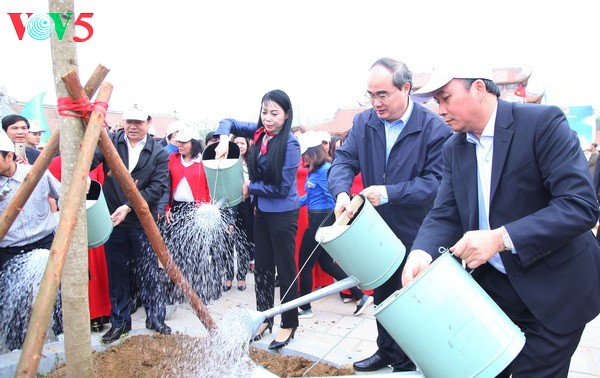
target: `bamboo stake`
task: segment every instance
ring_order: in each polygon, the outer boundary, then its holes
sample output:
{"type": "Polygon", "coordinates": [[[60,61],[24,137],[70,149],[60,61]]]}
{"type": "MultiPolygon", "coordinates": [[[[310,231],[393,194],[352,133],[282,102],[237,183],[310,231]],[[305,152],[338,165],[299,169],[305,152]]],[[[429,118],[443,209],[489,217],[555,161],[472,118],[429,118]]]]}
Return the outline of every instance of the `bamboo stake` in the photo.
{"type": "MultiPolygon", "coordinates": [[[[96,144],[104,123],[104,111],[93,111],[81,147],[73,172],[73,179],[61,206],[61,216],[50,251],[50,255],[44,273],[37,298],[34,303],[26,337],[21,353],[15,376],[20,377],[27,377],[34,376],[38,369],[42,354],[41,353],[55,300],[68,250],[71,244],[71,237],[77,221],[77,215],[87,189],[87,179],[96,144]]],[[[113,88],[110,84],[102,84],[98,96],[98,101],[108,102],[113,88]]]]}
{"type": "MultiPolygon", "coordinates": [[[[182,292],[189,302],[199,319],[210,333],[215,331],[217,327],[208,310],[195,291],[176,264],[168,250],[146,202],[139,192],[127,168],[115,148],[105,128],[102,128],[98,145],[110,169],[138,216],[150,243],[160,262],[171,279],[182,292]]],[[[83,91],[75,72],[66,74],[63,79],[72,98],[76,100],[83,96],[83,91]]]]}

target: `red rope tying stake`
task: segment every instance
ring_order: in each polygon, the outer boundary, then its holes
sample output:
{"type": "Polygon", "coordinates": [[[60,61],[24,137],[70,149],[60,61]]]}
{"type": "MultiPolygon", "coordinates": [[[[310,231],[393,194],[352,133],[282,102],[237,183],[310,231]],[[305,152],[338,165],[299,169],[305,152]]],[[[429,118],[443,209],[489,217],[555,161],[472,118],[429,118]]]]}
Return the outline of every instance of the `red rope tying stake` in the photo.
{"type": "MultiPolygon", "coordinates": [[[[99,101],[90,103],[87,96],[80,99],[74,99],[70,97],[62,97],[58,99],[57,108],[59,115],[63,116],[90,119],[90,112],[96,111],[102,114],[104,119],[108,107],[108,103],[99,101]]],[[[107,126],[106,120],[104,122],[107,126]]]]}

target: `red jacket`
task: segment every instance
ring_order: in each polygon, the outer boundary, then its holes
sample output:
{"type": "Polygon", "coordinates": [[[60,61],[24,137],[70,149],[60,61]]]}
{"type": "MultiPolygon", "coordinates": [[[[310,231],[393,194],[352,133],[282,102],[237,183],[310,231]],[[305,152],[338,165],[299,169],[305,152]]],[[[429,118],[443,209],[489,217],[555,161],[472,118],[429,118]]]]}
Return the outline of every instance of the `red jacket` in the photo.
{"type": "Polygon", "coordinates": [[[192,191],[195,201],[201,203],[206,203],[211,201],[209,189],[204,169],[203,164],[199,162],[195,162],[191,165],[187,167],[184,167],[181,162],[181,157],[180,153],[174,153],[169,155],[169,169],[171,181],[171,193],[169,203],[166,210],[170,210],[172,204],[174,192],[181,180],[185,177],[192,191]]]}

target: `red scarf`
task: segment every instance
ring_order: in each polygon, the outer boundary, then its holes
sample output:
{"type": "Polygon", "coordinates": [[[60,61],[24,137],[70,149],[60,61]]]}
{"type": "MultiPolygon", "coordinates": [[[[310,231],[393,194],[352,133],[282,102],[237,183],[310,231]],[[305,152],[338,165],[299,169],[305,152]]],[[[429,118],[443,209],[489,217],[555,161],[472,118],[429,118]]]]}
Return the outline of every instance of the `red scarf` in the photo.
{"type": "Polygon", "coordinates": [[[275,133],[269,132],[264,126],[259,128],[255,131],[253,138],[254,145],[258,144],[259,140],[261,140],[261,136],[263,136],[263,140],[260,144],[260,150],[262,155],[265,155],[267,153],[268,143],[273,136],[278,135],[275,133]],[[269,138],[266,138],[262,135],[266,134],[269,138]]]}

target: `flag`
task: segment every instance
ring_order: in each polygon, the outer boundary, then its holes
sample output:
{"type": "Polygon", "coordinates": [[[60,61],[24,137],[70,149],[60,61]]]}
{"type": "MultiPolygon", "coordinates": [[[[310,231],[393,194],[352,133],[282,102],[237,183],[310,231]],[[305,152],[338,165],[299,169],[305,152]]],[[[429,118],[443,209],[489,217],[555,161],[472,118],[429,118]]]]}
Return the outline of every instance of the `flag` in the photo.
{"type": "Polygon", "coordinates": [[[517,96],[524,98],[526,97],[526,87],[522,85],[517,88],[517,90],[513,93],[517,96]]]}
{"type": "Polygon", "coordinates": [[[40,94],[31,98],[29,102],[26,103],[19,114],[27,119],[32,127],[35,125],[38,126],[38,129],[46,131],[41,133],[41,141],[46,143],[50,135],[50,131],[44,111],[43,104],[43,99],[46,92],[40,94]]]}

